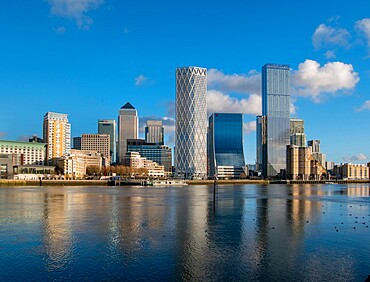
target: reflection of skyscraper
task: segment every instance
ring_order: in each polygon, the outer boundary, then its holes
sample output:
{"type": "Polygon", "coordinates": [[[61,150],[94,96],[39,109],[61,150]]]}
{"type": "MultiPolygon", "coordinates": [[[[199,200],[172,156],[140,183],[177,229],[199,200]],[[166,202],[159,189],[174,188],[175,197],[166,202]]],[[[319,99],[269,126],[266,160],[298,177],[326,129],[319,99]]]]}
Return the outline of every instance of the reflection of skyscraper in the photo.
{"type": "Polygon", "coordinates": [[[123,158],[127,151],[127,139],[137,139],[138,135],[138,118],[136,109],[128,102],[119,110],[118,123],[118,156],[119,154],[118,162],[123,164],[123,158]]]}
{"type": "Polygon", "coordinates": [[[148,143],[154,143],[160,145],[164,145],[164,130],[162,121],[158,120],[149,120],[146,122],[145,133],[145,142],[148,143]]]}
{"type": "Polygon", "coordinates": [[[185,67],[176,69],[176,134],[175,159],[176,173],[187,178],[196,177],[206,178],[207,170],[207,111],[206,102],[207,74],[205,68],[193,67],[185,67]]]}
{"type": "Polygon", "coordinates": [[[290,142],[290,70],[288,65],[270,64],[266,64],[262,69],[262,112],[263,116],[266,116],[266,154],[263,153],[263,177],[275,177],[281,170],[285,169],[286,161],[286,147],[290,142]]]}
{"type": "Polygon", "coordinates": [[[244,171],[243,168],[245,166],[243,148],[243,121],[242,114],[232,113],[213,113],[209,119],[209,141],[210,177],[215,175],[220,178],[240,178],[240,174],[244,171]]]}
{"type": "Polygon", "coordinates": [[[46,159],[48,165],[56,165],[59,158],[66,154],[70,153],[70,144],[71,126],[68,122],[68,115],[59,113],[49,112],[45,114],[43,122],[43,139],[46,144],[47,142],[47,150],[46,159]]]}
{"type": "Polygon", "coordinates": [[[108,134],[110,137],[110,154],[111,162],[114,163],[116,162],[116,121],[114,120],[98,120],[98,134],[108,134]]]}

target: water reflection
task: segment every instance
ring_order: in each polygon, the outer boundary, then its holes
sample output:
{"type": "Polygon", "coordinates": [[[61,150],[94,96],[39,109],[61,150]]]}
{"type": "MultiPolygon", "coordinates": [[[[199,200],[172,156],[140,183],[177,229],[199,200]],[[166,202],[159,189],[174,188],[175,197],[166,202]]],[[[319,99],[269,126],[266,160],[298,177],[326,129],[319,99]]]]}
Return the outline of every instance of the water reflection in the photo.
{"type": "Polygon", "coordinates": [[[25,280],[32,275],[35,280],[76,279],[99,280],[145,279],[160,280],[320,280],[362,280],[367,277],[370,266],[370,234],[369,185],[338,185],[304,186],[300,185],[242,186],[219,186],[216,206],[213,201],[213,186],[154,188],[60,187],[32,188],[5,188],[0,190],[0,232],[5,235],[0,240],[0,248],[4,254],[0,262],[8,267],[0,274],[0,278],[10,280],[25,280]],[[19,273],[11,270],[26,265],[19,273]]]}

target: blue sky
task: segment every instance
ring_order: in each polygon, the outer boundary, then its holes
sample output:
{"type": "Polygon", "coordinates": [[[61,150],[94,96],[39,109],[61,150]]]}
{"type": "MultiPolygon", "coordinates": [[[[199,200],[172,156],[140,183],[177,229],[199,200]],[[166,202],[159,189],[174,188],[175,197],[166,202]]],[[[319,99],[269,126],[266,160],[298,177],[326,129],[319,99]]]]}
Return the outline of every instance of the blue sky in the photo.
{"type": "Polygon", "coordinates": [[[245,154],[248,164],[255,161],[255,115],[260,113],[260,70],[265,63],[288,63],[292,69],[292,116],[304,119],[308,139],[320,139],[322,150],[330,161],[364,163],[370,161],[370,132],[367,125],[370,120],[370,2],[361,0],[345,1],[235,1],[161,1],[89,0],[2,0],[0,4],[0,92],[1,102],[0,139],[21,140],[32,134],[42,135],[42,116],[49,111],[68,113],[73,136],[97,132],[97,119],[117,118],[119,108],[128,101],[137,108],[142,123],[149,118],[161,118],[165,120],[168,145],[173,145],[175,85],[175,67],[193,65],[208,68],[208,112],[245,112],[245,154]]]}

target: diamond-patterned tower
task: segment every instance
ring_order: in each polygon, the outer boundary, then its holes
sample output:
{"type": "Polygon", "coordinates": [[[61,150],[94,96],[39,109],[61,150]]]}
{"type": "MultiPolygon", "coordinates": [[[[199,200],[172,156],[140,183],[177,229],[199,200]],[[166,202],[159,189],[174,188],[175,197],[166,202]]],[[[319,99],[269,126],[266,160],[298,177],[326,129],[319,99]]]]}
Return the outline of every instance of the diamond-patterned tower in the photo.
{"type": "Polygon", "coordinates": [[[176,69],[176,118],[175,151],[175,160],[176,174],[186,178],[206,178],[207,174],[207,110],[206,101],[207,79],[207,69],[198,67],[184,67],[176,69]]]}

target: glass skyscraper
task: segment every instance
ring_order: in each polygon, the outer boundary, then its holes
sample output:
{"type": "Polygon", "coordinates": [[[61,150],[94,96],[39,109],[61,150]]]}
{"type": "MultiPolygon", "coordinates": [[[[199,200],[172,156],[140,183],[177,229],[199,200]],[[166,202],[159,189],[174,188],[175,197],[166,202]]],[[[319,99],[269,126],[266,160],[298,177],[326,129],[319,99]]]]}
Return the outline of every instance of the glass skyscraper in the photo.
{"type": "Polygon", "coordinates": [[[207,174],[207,110],[206,101],[207,79],[207,71],[205,68],[193,67],[176,68],[176,118],[175,141],[175,166],[177,175],[186,178],[206,178],[207,174]]]}
{"type": "Polygon", "coordinates": [[[117,156],[116,149],[116,121],[114,120],[98,120],[98,134],[106,134],[110,135],[110,155],[111,163],[116,163],[116,154],[117,156]]]}
{"type": "Polygon", "coordinates": [[[240,178],[240,174],[244,172],[245,160],[244,162],[243,141],[243,121],[242,114],[232,113],[214,113],[209,118],[208,146],[210,173],[211,177],[217,176],[219,178],[240,178]]]}
{"type": "Polygon", "coordinates": [[[262,162],[262,175],[265,177],[274,177],[286,168],[286,147],[290,142],[290,68],[288,65],[272,64],[266,64],[262,69],[262,115],[266,117],[266,146],[262,146],[262,150],[266,150],[262,152],[263,159],[262,162]]]}
{"type": "Polygon", "coordinates": [[[145,141],[148,143],[153,143],[161,145],[164,145],[164,131],[163,122],[160,120],[147,120],[145,130],[145,141]]]}

